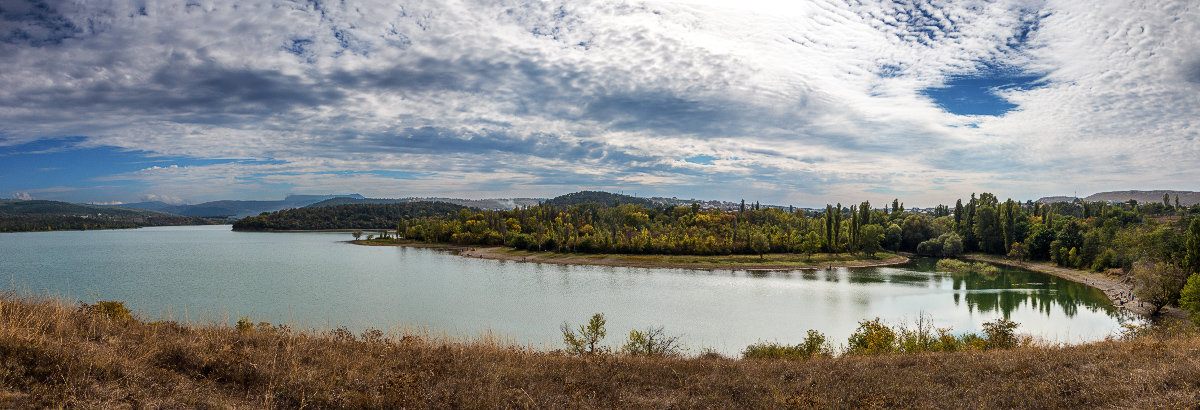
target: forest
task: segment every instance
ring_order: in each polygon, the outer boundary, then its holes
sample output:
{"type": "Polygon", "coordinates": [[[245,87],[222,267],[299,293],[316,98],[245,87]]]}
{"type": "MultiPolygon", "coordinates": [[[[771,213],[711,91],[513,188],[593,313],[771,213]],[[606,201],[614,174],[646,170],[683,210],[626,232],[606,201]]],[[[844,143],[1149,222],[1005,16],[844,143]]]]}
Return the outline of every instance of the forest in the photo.
{"type": "Polygon", "coordinates": [[[690,206],[654,206],[643,203],[622,203],[621,198],[589,193],[589,201],[566,205],[554,200],[506,211],[487,211],[441,203],[354,205],[298,209],[269,213],[239,221],[235,229],[393,229],[406,240],[463,245],[501,245],[535,251],[596,253],[717,255],[783,253],[853,253],[869,255],[882,250],[911,252],[921,256],[952,257],[971,252],[1006,256],[1023,260],[1048,261],[1061,266],[1096,271],[1117,270],[1133,279],[1147,301],[1159,307],[1178,299],[1189,275],[1200,271],[1200,205],[1185,207],[1165,196],[1162,203],[1061,202],[1049,204],[1000,200],[991,193],[974,194],[951,207],[946,205],[920,211],[906,210],[898,199],[879,208],[866,201],[848,206],[833,204],[819,210],[742,205],[738,210],[726,211],[690,206]]]}
{"type": "Polygon", "coordinates": [[[296,208],[264,213],[239,220],[232,225],[234,231],[292,230],[353,229],[382,229],[395,226],[405,220],[428,219],[440,219],[471,208],[443,202],[423,202],[346,204],[326,206],[296,208]]]}
{"type": "Polygon", "coordinates": [[[66,230],[122,229],[150,226],[203,225],[212,223],[207,220],[195,217],[181,216],[146,210],[76,204],[64,202],[43,200],[0,200],[0,232],[20,232],[66,230]]]}

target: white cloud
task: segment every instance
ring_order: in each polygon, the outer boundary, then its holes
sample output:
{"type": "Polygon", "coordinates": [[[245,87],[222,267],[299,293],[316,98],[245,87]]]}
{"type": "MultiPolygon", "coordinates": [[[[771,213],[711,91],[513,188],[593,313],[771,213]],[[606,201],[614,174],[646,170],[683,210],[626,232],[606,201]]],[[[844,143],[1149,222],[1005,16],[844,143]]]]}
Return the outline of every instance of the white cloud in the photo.
{"type": "Polygon", "coordinates": [[[16,192],[11,195],[12,199],[25,200],[31,200],[35,198],[27,192],[16,192]]]}
{"type": "Polygon", "coordinates": [[[171,3],[149,5],[142,16],[136,8],[90,2],[54,4],[59,16],[0,23],[31,34],[27,38],[3,37],[0,52],[0,147],[65,135],[86,135],[84,146],[115,146],[177,156],[257,160],[209,165],[155,167],[96,179],[138,181],[154,192],[196,199],[228,198],[232,193],[370,191],[379,196],[454,195],[483,197],[559,193],[585,186],[684,196],[734,198],[750,195],[777,201],[891,200],[876,187],[913,192],[909,204],[944,202],[977,190],[1024,198],[1070,191],[1165,187],[1199,189],[1190,171],[1200,166],[1197,124],[1200,83],[1200,9],[1188,2],[957,1],[877,2],[696,1],[648,2],[413,1],[343,4],[171,3]],[[919,91],[988,66],[1007,65],[1047,75],[1043,87],[1003,92],[1019,108],[1001,117],[964,117],[946,113],[919,91]],[[719,159],[700,167],[680,160],[702,153],[719,159]],[[409,172],[418,176],[399,179],[370,171],[409,172]]]}

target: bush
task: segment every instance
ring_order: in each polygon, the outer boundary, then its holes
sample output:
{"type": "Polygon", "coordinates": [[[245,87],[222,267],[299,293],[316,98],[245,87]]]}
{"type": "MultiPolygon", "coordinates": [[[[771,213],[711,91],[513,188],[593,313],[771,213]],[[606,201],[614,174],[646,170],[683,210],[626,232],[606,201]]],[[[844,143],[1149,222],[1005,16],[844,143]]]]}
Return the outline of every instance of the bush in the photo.
{"type": "Polygon", "coordinates": [[[1018,340],[1014,331],[1019,325],[1015,322],[1004,318],[1000,318],[993,321],[984,323],[983,326],[986,342],[985,347],[988,349],[1006,349],[1016,347],[1018,340]]]}
{"type": "Polygon", "coordinates": [[[606,330],[604,329],[605,321],[603,313],[595,313],[587,325],[580,325],[577,331],[573,331],[568,323],[564,322],[561,326],[564,342],[567,346],[567,351],[572,354],[579,355],[591,355],[604,352],[604,348],[598,344],[606,335],[606,330]]]}
{"type": "Polygon", "coordinates": [[[82,305],[81,308],[88,311],[106,316],[114,320],[121,321],[127,321],[133,319],[131,310],[125,307],[122,301],[98,301],[92,305],[82,305]]]}
{"type": "Polygon", "coordinates": [[[648,328],[644,331],[632,330],[631,329],[627,343],[622,347],[622,351],[630,355],[653,356],[677,356],[681,354],[678,336],[670,336],[665,334],[664,328],[662,326],[655,328],[648,328]]]}
{"type": "Polygon", "coordinates": [[[749,346],[742,352],[743,358],[752,359],[807,359],[817,357],[829,357],[833,355],[833,351],[824,335],[815,330],[808,330],[806,337],[801,344],[789,346],[777,343],[760,342],[749,346]]]}
{"type": "Polygon", "coordinates": [[[873,320],[864,320],[859,322],[859,328],[848,338],[848,353],[859,354],[875,354],[888,353],[895,350],[896,338],[895,332],[890,328],[882,323],[880,317],[873,320]]]}
{"type": "Polygon", "coordinates": [[[254,330],[254,324],[248,317],[243,316],[239,320],[236,325],[236,330],[240,332],[248,332],[254,330]]]}
{"type": "Polygon", "coordinates": [[[1000,271],[996,266],[989,264],[980,262],[970,263],[952,259],[942,259],[937,262],[936,268],[947,272],[961,274],[976,273],[991,276],[999,275],[1000,271]]]}

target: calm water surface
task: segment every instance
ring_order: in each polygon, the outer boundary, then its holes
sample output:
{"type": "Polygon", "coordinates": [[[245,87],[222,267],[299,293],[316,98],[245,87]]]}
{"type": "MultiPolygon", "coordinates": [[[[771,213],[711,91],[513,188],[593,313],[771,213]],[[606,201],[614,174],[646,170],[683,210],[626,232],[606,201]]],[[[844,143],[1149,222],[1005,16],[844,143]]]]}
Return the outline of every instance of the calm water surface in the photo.
{"type": "Polygon", "coordinates": [[[0,274],[9,278],[12,287],[63,295],[79,301],[120,300],[153,318],[236,321],[243,314],[256,320],[324,328],[344,325],[354,330],[416,326],[457,335],[475,336],[490,331],[516,343],[555,348],[562,344],[558,328],[564,320],[580,324],[596,312],[606,313],[609,345],[618,345],[630,329],[663,325],[670,334],[679,334],[694,353],[707,346],[730,355],[759,340],[799,343],[807,329],[818,329],[837,343],[844,342],[860,320],[878,317],[893,323],[910,322],[923,312],[931,315],[936,326],[978,332],[983,322],[1006,316],[1022,325],[1017,331],[1064,343],[1098,340],[1119,330],[1122,315],[1096,289],[1039,273],[1007,268],[995,278],[937,272],[933,260],[919,260],[903,266],[782,272],[713,271],[553,265],[463,258],[438,250],[396,247],[367,247],[347,244],[349,233],[265,233],[231,232],[229,225],[76,232],[0,233],[0,274]]]}

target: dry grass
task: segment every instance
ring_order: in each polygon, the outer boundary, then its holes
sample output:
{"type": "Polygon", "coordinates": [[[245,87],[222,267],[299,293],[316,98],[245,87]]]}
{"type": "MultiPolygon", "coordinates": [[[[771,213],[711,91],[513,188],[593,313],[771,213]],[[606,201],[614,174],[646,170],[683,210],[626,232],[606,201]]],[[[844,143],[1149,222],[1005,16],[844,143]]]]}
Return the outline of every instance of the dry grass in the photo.
{"type": "Polygon", "coordinates": [[[231,407],[236,408],[293,407],[548,407],[552,408],[735,407],[1075,407],[1186,408],[1200,404],[1200,338],[1189,336],[1153,336],[1068,347],[1034,347],[1000,351],[838,357],[804,360],[736,360],[718,357],[665,358],[610,355],[580,358],[501,345],[493,341],[442,342],[428,337],[377,334],[357,336],[338,331],[315,333],[257,326],[244,332],[232,327],[118,320],[51,299],[10,294],[0,297],[0,407],[231,407]]]}

